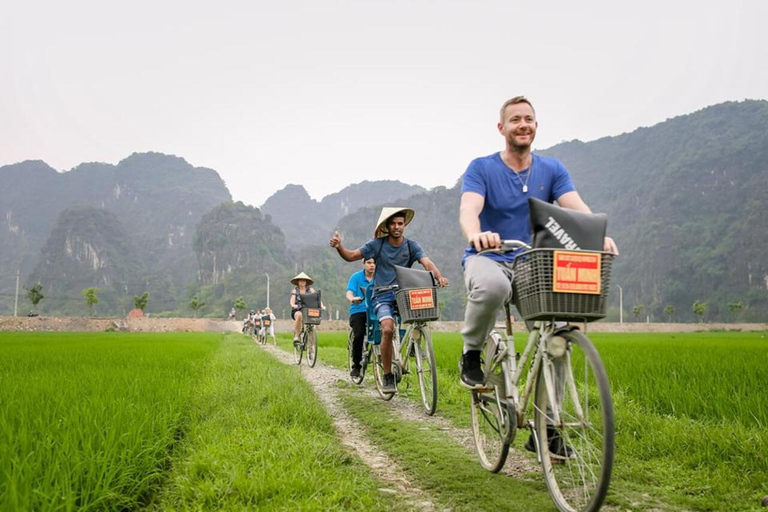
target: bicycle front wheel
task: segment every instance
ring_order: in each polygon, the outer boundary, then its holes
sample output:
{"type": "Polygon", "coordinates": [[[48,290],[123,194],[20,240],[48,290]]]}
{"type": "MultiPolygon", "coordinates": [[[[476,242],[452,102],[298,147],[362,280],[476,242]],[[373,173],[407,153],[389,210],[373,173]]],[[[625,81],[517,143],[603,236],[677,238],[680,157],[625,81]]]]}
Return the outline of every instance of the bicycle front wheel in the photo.
{"type": "Polygon", "coordinates": [[[307,361],[310,367],[314,367],[317,361],[317,334],[314,328],[311,328],[308,333],[306,337],[307,361]]]}
{"type": "Polygon", "coordinates": [[[414,329],[411,334],[416,363],[416,367],[422,402],[428,415],[433,415],[436,409],[437,403],[437,373],[431,334],[428,328],[425,326],[418,329],[414,329]]]}
{"type": "Polygon", "coordinates": [[[599,509],[606,496],[611,476],[614,451],[614,417],[607,375],[599,355],[590,340],[578,330],[558,335],[565,340],[566,350],[564,356],[543,363],[537,378],[534,418],[542,467],[549,492],[560,511],[594,511],[599,509]]]}

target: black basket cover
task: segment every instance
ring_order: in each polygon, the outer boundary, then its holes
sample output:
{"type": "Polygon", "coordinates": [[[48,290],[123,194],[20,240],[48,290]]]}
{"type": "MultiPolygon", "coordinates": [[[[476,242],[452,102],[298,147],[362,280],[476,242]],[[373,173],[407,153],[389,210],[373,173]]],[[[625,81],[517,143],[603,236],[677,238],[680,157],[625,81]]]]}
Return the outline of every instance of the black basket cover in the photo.
{"type": "Polygon", "coordinates": [[[429,271],[411,268],[395,265],[396,277],[398,285],[400,289],[422,288],[438,286],[434,278],[433,274],[429,271]]]}
{"type": "Polygon", "coordinates": [[[321,300],[321,294],[319,290],[317,292],[305,294],[301,294],[301,301],[302,307],[307,308],[320,308],[321,300]]]}
{"type": "Polygon", "coordinates": [[[533,248],[540,248],[597,251],[603,250],[607,224],[607,215],[602,213],[586,213],[560,207],[531,197],[529,203],[533,248]]]}

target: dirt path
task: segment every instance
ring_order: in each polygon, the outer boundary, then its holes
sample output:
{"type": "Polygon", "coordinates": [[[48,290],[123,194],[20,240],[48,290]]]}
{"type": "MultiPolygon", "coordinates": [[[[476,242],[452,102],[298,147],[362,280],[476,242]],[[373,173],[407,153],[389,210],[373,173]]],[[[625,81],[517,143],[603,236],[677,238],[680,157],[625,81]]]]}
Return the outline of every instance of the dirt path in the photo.
{"type": "MultiPolygon", "coordinates": [[[[406,493],[410,502],[424,510],[434,510],[435,506],[424,492],[409,482],[407,476],[385,453],[370,442],[364,435],[364,428],[353,418],[347,412],[340,403],[338,381],[349,382],[347,371],[329,367],[318,362],[314,369],[301,365],[302,375],[315,389],[318,396],[325,405],[334,421],[344,443],[356,451],[360,457],[373,471],[375,475],[383,481],[396,487],[399,492],[406,493]]],[[[434,429],[443,433],[475,455],[475,448],[471,428],[458,428],[445,418],[438,416],[427,416],[420,403],[396,396],[393,400],[385,403],[391,414],[405,420],[420,424],[422,430],[434,429]]],[[[511,477],[526,479],[541,479],[540,467],[536,461],[518,451],[527,438],[524,431],[517,432],[524,439],[516,439],[501,473],[511,477]]],[[[293,355],[268,344],[267,350],[285,364],[294,364],[293,355]]],[[[381,400],[369,378],[360,391],[369,394],[372,400],[381,400]]],[[[482,470],[478,460],[478,471],[482,470]]]]}
{"type": "MultiPolygon", "coordinates": [[[[396,493],[405,500],[409,508],[416,510],[433,511],[438,509],[428,494],[410,482],[407,475],[400,466],[368,439],[364,427],[348,414],[340,402],[337,381],[347,379],[345,372],[331,368],[318,363],[314,369],[302,364],[301,368],[302,374],[306,381],[313,386],[317,395],[328,411],[340,435],[339,437],[343,444],[351,448],[372,471],[375,476],[386,485],[381,491],[391,493],[396,493]]],[[[294,364],[293,355],[271,345],[260,346],[285,364],[294,364]]]]}

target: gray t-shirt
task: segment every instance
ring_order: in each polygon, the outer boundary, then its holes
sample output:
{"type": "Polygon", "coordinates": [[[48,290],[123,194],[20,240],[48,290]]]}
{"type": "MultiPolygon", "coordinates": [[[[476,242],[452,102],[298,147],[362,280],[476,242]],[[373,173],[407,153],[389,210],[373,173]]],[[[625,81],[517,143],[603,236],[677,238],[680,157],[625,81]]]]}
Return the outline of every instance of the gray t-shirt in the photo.
{"type": "Polygon", "coordinates": [[[374,292],[376,288],[389,286],[396,283],[395,265],[410,267],[415,262],[426,256],[425,252],[417,241],[405,239],[399,247],[394,247],[388,242],[386,236],[382,238],[374,238],[370,240],[360,248],[362,254],[364,259],[375,258],[376,267],[373,280],[374,292]]]}

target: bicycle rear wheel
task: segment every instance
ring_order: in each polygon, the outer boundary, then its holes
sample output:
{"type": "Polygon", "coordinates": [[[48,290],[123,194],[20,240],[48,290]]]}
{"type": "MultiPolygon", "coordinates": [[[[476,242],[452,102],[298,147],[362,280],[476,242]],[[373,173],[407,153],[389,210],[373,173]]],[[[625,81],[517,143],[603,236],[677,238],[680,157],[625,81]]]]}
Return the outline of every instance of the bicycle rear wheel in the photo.
{"type": "Polygon", "coordinates": [[[515,416],[514,411],[510,409],[499,395],[498,388],[488,391],[482,391],[472,390],[470,400],[473,436],[478,455],[484,468],[494,473],[498,472],[504,466],[509,450],[510,444],[508,431],[515,428],[514,422],[515,416]]]}
{"type": "Polygon", "coordinates": [[[382,358],[380,345],[373,345],[373,362],[374,378],[377,390],[380,396],[387,401],[393,399],[394,393],[383,391],[384,383],[384,371],[382,358]]]}
{"type": "Polygon", "coordinates": [[[317,361],[317,334],[314,328],[310,328],[308,332],[306,338],[307,362],[310,367],[314,367],[317,361]]]}
{"type": "Polygon", "coordinates": [[[415,356],[415,362],[421,395],[422,403],[428,415],[433,415],[436,409],[437,403],[437,373],[431,334],[428,328],[425,326],[418,329],[414,329],[411,334],[415,356]],[[413,334],[417,334],[417,338],[413,338],[413,334]]]}
{"type": "Polygon", "coordinates": [[[559,335],[566,340],[567,351],[559,361],[563,364],[562,372],[558,372],[553,363],[543,363],[537,379],[534,418],[542,467],[548,489],[558,509],[565,511],[597,511],[604,501],[610,481],[614,451],[614,418],[608,381],[604,367],[598,354],[590,340],[578,330],[559,335]],[[557,372],[565,380],[564,385],[555,381],[557,372]]]}

